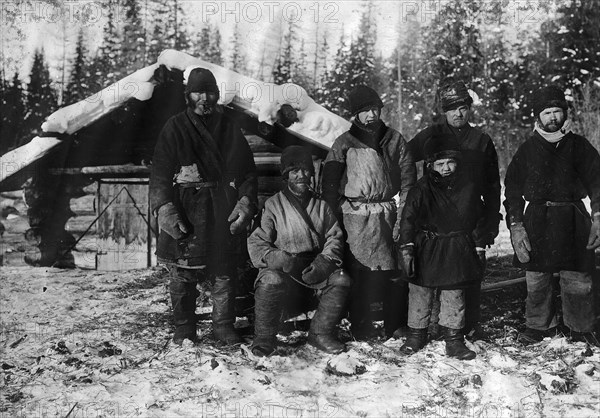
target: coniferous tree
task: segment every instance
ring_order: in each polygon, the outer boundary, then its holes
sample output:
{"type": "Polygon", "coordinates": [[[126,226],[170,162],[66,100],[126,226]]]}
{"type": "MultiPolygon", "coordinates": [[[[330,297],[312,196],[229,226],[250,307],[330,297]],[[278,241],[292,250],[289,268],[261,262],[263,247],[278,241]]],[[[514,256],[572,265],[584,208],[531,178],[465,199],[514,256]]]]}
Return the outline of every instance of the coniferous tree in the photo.
{"type": "Polygon", "coordinates": [[[273,83],[281,85],[282,84],[293,82],[292,69],[293,64],[292,57],[292,50],[295,39],[294,34],[294,27],[291,22],[287,31],[283,38],[281,48],[274,68],[272,74],[273,83]]]}
{"type": "Polygon", "coordinates": [[[3,140],[0,146],[0,155],[23,144],[28,138],[23,138],[23,117],[25,114],[25,99],[22,84],[16,71],[10,83],[2,79],[2,92],[0,104],[0,136],[3,140]]]}
{"type": "Polygon", "coordinates": [[[105,87],[117,81],[122,76],[121,71],[118,65],[121,59],[120,37],[116,26],[118,17],[114,16],[118,0],[108,0],[106,5],[107,11],[107,18],[103,30],[102,43],[99,48],[96,55],[92,61],[90,68],[91,73],[90,86],[92,93],[96,93],[105,87]]]}
{"type": "Polygon", "coordinates": [[[350,57],[350,47],[346,43],[342,29],[342,33],[339,47],[333,64],[333,68],[326,74],[321,84],[321,88],[317,90],[316,96],[319,103],[331,111],[343,117],[350,117],[346,103],[348,81],[353,76],[347,73],[347,63],[350,57]]]}
{"type": "Polygon", "coordinates": [[[218,65],[222,65],[221,42],[221,37],[219,29],[207,23],[201,30],[191,55],[193,55],[206,61],[218,65]]]}
{"type": "Polygon", "coordinates": [[[81,29],[78,35],[75,54],[73,61],[72,70],[65,91],[63,99],[63,105],[67,105],[78,102],[92,94],[92,87],[89,82],[90,72],[87,49],[85,45],[85,41],[83,32],[81,29]]]}
{"type": "Polygon", "coordinates": [[[236,24],[234,29],[234,33],[231,41],[233,46],[232,51],[230,58],[230,66],[232,70],[240,73],[245,74],[247,70],[247,63],[246,58],[241,45],[242,41],[241,34],[239,30],[239,26],[236,24]]]}
{"type": "Polygon", "coordinates": [[[30,75],[30,80],[27,89],[27,93],[25,125],[26,132],[31,132],[36,134],[40,132],[42,122],[52,113],[57,109],[58,105],[56,92],[52,87],[48,65],[45,60],[43,51],[37,50],[34,55],[33,63],[30,75]]]}
{"type": "Polygon", "coordinates": [[[121,35],[122,41],[119,55],[119,59],[116,64],[121,77],[129,74],[137,70],[146,66],[146,36],[141,14],[140,6],[136,0],[125,0],[123,6],[125,13],[125,22],[121,35]]]}
{"type": "Polygon", "coordinates": [[[546,40],[546,49],[549,60],[548,65],[544,67],[543,73],[546,77],[546,81],[552,82],[566,88],[578,90],[589,81],[596,81],[600,83],[600,32],[600,10],[596,1],[590,0],[572,0],[558,9],[558,18],[547,21],[542,26],[542,39],[546,40]]]}

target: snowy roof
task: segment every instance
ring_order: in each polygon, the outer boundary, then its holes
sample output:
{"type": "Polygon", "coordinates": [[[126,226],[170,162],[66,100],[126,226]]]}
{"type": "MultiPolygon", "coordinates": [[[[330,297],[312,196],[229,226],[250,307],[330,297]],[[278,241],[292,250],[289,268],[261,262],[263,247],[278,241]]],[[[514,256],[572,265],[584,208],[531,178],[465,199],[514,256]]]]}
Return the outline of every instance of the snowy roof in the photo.
{"type": "Polygon", "coordinates": [[[273,124],[278,110],[284,104],[289,104],[297,111],[298,121],[286,128],[290,131],[325,146],[330,147],[337,136],[349,129],[349,122],[319,105],[312,99],[302,87],[292,83],[281,85],[263,82],[191,56],[185,53],[173,50],[165,50],[160,55],[156,63],[135,72],[81,101],[59,109],[50,115],[41,127],[46,135],[34,138],[31,142],[0,157],[0,183],[45,155],[61,141],[51,134],[73,134],[123,105],[130,99],[146,101],[152,97],[155,85],[153,78],[155,70],[161,65],[184,72],[184,83],[192,68],[203,67],[213,71],[221,92],[220,104],[227,105],[234,101],[256,115],[259,121],[273,124]]]}
{"type": "Polygon", "coordinates": [[[206,68],[213,72],[219,86],[221,94],[220,103],[224,105],[231,103],[234,99],[246,103],[257,116],[259,121],[273,124],[276,118],[276,114],[282,104],[289,104],[297,111],[299,121],[290,126],[290,130],[330,147],[336,137],[348,129],[350,125],[348,121],[318,105],[301,86],[291,83],[280,85],[263,82],[191,56],[185,53],[173,50],[165,50],[158,58],[157,63],[139,70],[97,93],[77,103],[60,109],[49,116],[42,126],[44,132],[73,133],[120,106],[129,99],[134,98],[142,101],[147,100],[152,96],[154,85],[151,80],[155,70],[162,64],[169,68],[184,71],[184,84],[191,69],[198,67],[206,68]]]}

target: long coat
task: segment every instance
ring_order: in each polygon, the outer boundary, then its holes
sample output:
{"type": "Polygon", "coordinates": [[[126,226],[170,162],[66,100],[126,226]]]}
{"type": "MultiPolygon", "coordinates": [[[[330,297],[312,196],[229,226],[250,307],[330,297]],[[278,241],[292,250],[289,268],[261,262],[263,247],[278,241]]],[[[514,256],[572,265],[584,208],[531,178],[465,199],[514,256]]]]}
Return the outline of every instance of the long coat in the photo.
{"type": "Polygon", "coordinates": [[[476,254],[473,230],[480,229],[476,234],[485,234],[481,201],[474,184],[467,177],[466,173],[458,173],[454,182],[447,184],[437,173],[431,172],[421,178],[409,192],[402,214],[400,226],[400,244],[414,243],[415,247],[415,276],[411,281],[419,286],[452,289],[465,287],[480,280],[482,272],[482,266],[476,254]]]}
{"type": "Polygon", "coordinates": [[[252,262],[256,268],[268,268],[269,266],[265,259],[266,255],[274,251],[284,251],[293,255],[310,255],[307,264],[311,262],[317,254],[324,254],[341,267],[344,248],[343,234],[335,216],[327,203],[323,200],[311,197],[305,210],[312,224],[312,227],[307,223],[297,208],[290,202],[290,198],[281,191],[266,200],[261,218],[261,226],[255,229],[248,239],[248,251],[252,262]]]}
{"type": "Polygon", "coordinates": [[[407,149],[406,142],[399,132],[382,124],[377,132],[371,133],[362,128],[355,122],[349,130],[336,139],[325,161],[322,180],[323,196],[334,210],[341,210],[340,218],[347,237],[348,251],[348,261],[353,265],[372,270],[396,270],[394,243],[398,235],[398,207],[403,207],[408,191],[416,181],[416,167],[407,149]],[[400,194],[398,205],[393,199],[396,194],[400,194]]]}
{"type": "Polygon", "coordinates": [[[419,132],[413,139],[408,142],[408,147],[413,157],[416,162],[424,159],[424,144],[435,134],[452,134],[456,139],[459,145],[461,153],[461,169],[474,184],[477,193],[482,197],[486,228],[486,236],[474,236],[478,246],[483,247],[487,245],[492,245],[497,234],[500,220],[500,202],[501,188],[497,153],[493,142],[490,136],[477,128],[469,126],[459,129],[452,128],[445,122],[433,125],[419,132]]]}
{"type": "Polygon", "coordinates": [[[516,265],[524,267],[529,271],[554,272],[563,270],[576,271],[593,271],[593,251],[585,250],[591,225],[590,218],[581,200],[590,195],[592,212],[600,212],[600,157],[597,150],[583,137],[570,132],[556,144],[550,143],[536,132],[520,146],[508,167],[505,180],[505,205],[507,212],[507,223],[523,222],[532,247],[530,262],[523,264],[514,259],[516,265]],[[526,200],[529,204],[525,210],[526,200]]]}
{"type": "Polygon", "coordinates": [[[216,113],[204,120],[191,110],[187,109],[168,120],[160,133],[154,154],[150,182],[151,207],[154,213],[165,203],[173,202],[191,229],[191,233],[179,240],[174,239],[162,230],[159,235],[157,246],[157,255],[161,261],[170,262],[189,267],[205,265],[209,262],[220,263],[238,261],[245,245],[246,235],[231,236],[227,219],[236,203],[243,196],[247,196],[254,205],[257,201],[257,174],[251,150],[239,127],[223,113],[216,113]]]}

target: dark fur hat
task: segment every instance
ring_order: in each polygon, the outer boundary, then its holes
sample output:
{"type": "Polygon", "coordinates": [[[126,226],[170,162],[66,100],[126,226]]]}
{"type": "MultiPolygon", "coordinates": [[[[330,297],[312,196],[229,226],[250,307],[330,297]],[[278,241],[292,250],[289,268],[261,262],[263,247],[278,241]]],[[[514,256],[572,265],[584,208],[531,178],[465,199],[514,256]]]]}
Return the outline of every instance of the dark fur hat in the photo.
{"type": "Polygon", "coordinates": [[[442,109],[445,112],[452,110],[464,105],[470,106],[473,102],[473,100],[469,94],[467,87],[462,81],[456,81],[442,86],[438,91],[438,93],[442,109]]]}
{"type": "Polygon", "coordinates": [[[458,142],[452,134],[439,133],[432,136],[424,145],[423,149],[426,162],[431,163],[440,159],[452,158],[456,160],[460,160],[461,154],[458,142]]]}
{"type": "Polygon", "coordinates": [[[360,85],[353,88],[349,94],[349,105],[350,111],[353,116],[372,107],[383,108],[383,103],[377,92],[371,88],[365,85],[360,85]]]}
{"type": "Polygon", "coordinates": [[[188,77],[186,88],[186,93],[195,92],[211,92],[219,94],[218,86],[215,78],[213,74],[210,70],[203,68],[193,68],[188,77]]]}
{"type": "Polygon", "coordinates": [[[294,146],[289,146],[284,149],[281,155],[281,171],[283,178],[287,177],[288,172],[294,169],[303,168],[309,171],[314,176],[314,167],[311,152],[306,148],[301,146],[293,145],[294,146]]]}
{"type": "Polygon", "coordinates": [[[557,107],[562,108],[566,115],[568,107],[563,90],[553,84],[540,89],[534,93],[533,102],[533,109],[535,117],[539,117],[540,113],[545,109],[553,107],[557,107]]]}

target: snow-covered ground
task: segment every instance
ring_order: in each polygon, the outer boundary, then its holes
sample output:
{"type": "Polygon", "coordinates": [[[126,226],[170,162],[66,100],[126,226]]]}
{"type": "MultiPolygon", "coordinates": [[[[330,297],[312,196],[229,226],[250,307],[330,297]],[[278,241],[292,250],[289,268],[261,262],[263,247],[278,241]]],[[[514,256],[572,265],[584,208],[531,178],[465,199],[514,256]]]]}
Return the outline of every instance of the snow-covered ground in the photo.
{"type": "MultiPolygon", "coordinates": [[[[6,228],[1,247],[4,263],[0,270],[0,417],[159,417],[170,416],[245,417],[381,417],[595,417],[600,416],[600,349],[558,338],[525,348],[514,341],[522,324],[523,295],[518,291],[485,293],[484,299],[485,328],[494,331],[492,341],[468,343],[477,353],[477,359],[463,362],[445,357],[444,342],[434,341],[411,358],[397,352],[404,340],[353,342],[342,328],[341,335],[348,340],[348,352],[337,356],[323,354],[305,344],[306,332],[296,330],[281,336],[279,355],[264,359],[255,358],[248,350],[249,338],[243,346],[222,347],[210,339],[210,320],[199,323],[200,344],[177,347],[170,342],[173,328],[164,272],[159,268],[105,273],[87,269],[65,270],[24,266],[20,258],[29,250],[22,236],[28,226],[22,201],[17,194],[3,196],[3,222],[6,228]]],[[[497,244],[488,251],[490,269],[485,281],[512,278],[505,260],[510,247],[508,233],[503,227],[497,244]]],[[[85,252],[75,252],[76,261],[92,256],[85,252]]],[[[82,197],[71,204],[75,209],[89,197],[82,197]]],[[[237,324],[242,330],[248,322],[240,318],[237,324]]],[[[207,309],[198,307],[199,315],[207,309]]]]}
{"type": "Polygon", "coordinates": [[[304,344],[306,336],[301,330],[282,337],[281,354],[265,359],[254,358],[245,345],[230,348],[217,346],[210,338],[210,321],[201,322],[202,343],[176,346],[170,342],[172,330],[165,279],[159,268],[121,272],[21,267],[3,267],[0,271],[1,359],[0,382],[2,389],[0,416],[98,416],[140,417],[187,416],[339,417],[353,416],[458,417],[595,417],[600,415],[600,349],[557,338],[524,349],[512,340],[516,332],[507,328],[506,337],[490,342],[467,343],[479,354],[474,361],[459,361],[445,357],[443,342],[433,342],[415,356],[405,357],[397,352],[403,341],[349,342],[349,352],[336,356],[323,354],[304,344]]]}

